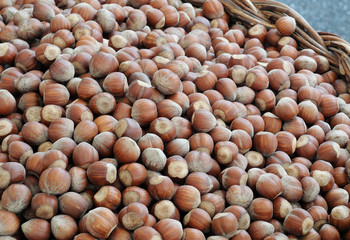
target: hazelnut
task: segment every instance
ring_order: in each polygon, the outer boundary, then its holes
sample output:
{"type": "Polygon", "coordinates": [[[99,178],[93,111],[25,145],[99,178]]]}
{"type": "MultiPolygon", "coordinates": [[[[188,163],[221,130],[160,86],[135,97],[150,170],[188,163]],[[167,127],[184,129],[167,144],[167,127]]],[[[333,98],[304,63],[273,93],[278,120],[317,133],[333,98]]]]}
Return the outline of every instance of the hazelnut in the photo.
{"type": "Polygon", "coordinates": [[[91,240],[95,240],[96,238],[90,234],[88,233],[81,233],[79,234],[74,237],[75,239],[76,240],[84,240],[82,239],[91,240]]]}
{"type": "Polygon", "coordinates": [[[258,91],[263,90],[267,88],[269,84],[269,80],[267,74],[263,71],[257,68],[253,68],[253,69],[248,70],[247,75],[245,81],[248,87],[252,88],[254,90],[258,91]]]}
{"type": "Polygon", "coordinates": [[[165,26],[168,27],[172,27],[177,25],[179,21],[179,15],[175,7],[174,7],[170,5],[166,5],[160,8],[160,9],[163,13],[165,17],[165,26]]]}
{"type": "Polygon", "coordinates": [[[274,113],[280,118],[284,121],[289,121],[293,119],[294,117],[298,115],[299,111],[298,105],[297,104],[293,99],[286,97],[284,97],[279,100],[275,108],[274,109],[274,113]]]}
{"type": "Polygon", "coordinates": [[[214,143],[220,142],[221,141],[225,141],[229,140],[231,135],[231,131],[225,127],[219,126],[217,126],[209,133],[214,143]]]}
{"type": "Polygon", "coordinates": [[[267,31],[265,27],[264,26],[260,24],[257,24],[255,25],[249,29],[248,34],[249,37],[251,38],[255,38],[259,39],[260,42],[263,43],[265,39],[267,31]]]}
{"type": "Polygon", "coordinates": [[[212,139],[209,134],[205,133],[195,133],[197,134],[193,134],[189,139],[189,142],[191,150],[193,150],[202,151],[207,153],[210,154],[212,153],[214,148],[214,144],[212,139]]]}
{"type": "Polygon", "coordinates": [[[132,203],[127,206],[123,208],[120,212],[118,217],[121,224],[128,230],[134,230],[144,225],[148,217],[148,210],[146,206],[140,203],[132,203]]]}
{"type": "Polygon", "coordinates": [[[157,148],[147,148],[142,152],[141,159],[142,162],[149,170],[154,171],[160,171],[164,169],[166,162],[166,156],[163,152],[163,151],[157,148]]]}
{"type": "Polygon", "coordinates": [[[52,149],[53,150],[48,150],[44,155],[42,161],[42,163],[46,168],[59,167],[65,170],[68,164],[68,159],[66,155],[62,152],[60,150],[52,149]]]}
{"type": "Polygon", "coordinates": [[[230,122],[237,117],[238,113],[238,110],[236,106],[231,102],[230,101],[221,99],[212,104],[213,112],[214,116],[219,118],[226,122],[230,122]]]}
{"type": "Polygon", "coordinates": [[[299,137],[299,138],[296,145],[296,154],[298,154],[298,156],[303,157],[310,159],[314,159],[313,158],[315,155],[318,147],[318,143],[316,138],[310,135],[308,135],[307,134],[299,137]]]}
{"type": "Polygon", "coordinates": [[[253,192],[251,188],[247,186],[237,185],[232,185],[232,186],[228,188],[226,195],[226,199],[229,204],[232,205],[237,205],[247,208],[253,199],[253,192]]]}
{"type": "Polygon", "coordinates": [[[274,114],[270,112],[267,112],[262,115],[262,118],[264,122],[264,131],[270,132],[276,134],[277,139],[279,140],[278,135],[283,131],[280,131],[282,127],[282,120],[274,114]]]}
{"type": "Polygon", "coordinates": [[[210,19],[213,19],[222,17],[224,14],[224,10],[223,6],[220,1],[212,0],[211,0],[203,4],[203,12],[204,16],[210,19]]]}
{"type": "Polygon", "coordinates": [[[297,71],[302,69],[306,69],[312,71],[310,72],[315,72],[317,69],[317,64],[316,60],[308,56],[303,55],[299,55],[295,60],[294,62],[294,66],[297,71]]]}
{"type": "Polygon", "coordinates": [[[29,157],[32,155],[33,155],[33,149],[27,143],[20,141],[14,141],[10,143],[8,147],[9,157],[10,161],[13,161],[18,162],[24,165],[29,157]]]}
{"type": "Polygon", "coordinates": [[[281,178],[283,189],[283,191],[281,195],[283,197],[287,200],[291,202],[296,202],[300,200],[302,198],[303,194],[303,190],[302,185],[298,179],[292,176],[284,176],[281,178]]]}
{"type": "Polygon", "coordinates": [[[3,104],[1,105],[0,110],[0,115],[4,115],[5,116],[10,115],[10,114],[15,112],[16,108],[16,101],[12,94],[7,90],[6,89],[2,89],[1,91],[0,89],[0,99],[3,104]]]}
{"type": "Polygon", "coordinates": [[[0,222],[1,229],[0,234],[3,236],[11,236],[15,234],[19,228],[20,224],[20,221],[18,217],[13,213],[8,211],[2,210],[0,210],[0,217],[1,215],[0,222]]]}
{"type": "MultiPolygon", "coordinates": [[[[43,107],[40,112],[40,121],[46,125],[47,126],[49,126],[51,122],[57,119],[59,119],[65,115],[65,111],[64,110],[61,106],[53,105],[47,105],[43,107]]],[[[27,115],[26,116],[27,118],[27,115]]]]}
{"type": "Polygon", "coordinates": [[[99,93],[91,98],[89,102],[89,107],[95,114],[99,114],[101,115],[110,113],[115,110],[116,106],[116,102],[115,99],[112,94],[108,93],[99,93]]]}
{"type": "Polygon", "coordinates": [[[183,232],[183,238],[184,240],[195,239],[202,239],[204,240],[205,238],[205,237],[202,231],[199,230],[195,228],[185,228],[183,232]]]}
{"type": "Polygon", "coordinates": [[[209,176],[205,173],[199,172],[192,172],[194,173],[190,173],[187,177],[185,183],[186,184],[196,187],[200,192],[202,194],[208,193],[212,189],[213,185],[212,181],[209,176]]]}
{"type": "Polygon", "coordinates": [[[47,220],[52,218],[53,216],[57,214],[58,208],[58,200],[56,196],[47,194],[45,193],[38,193],[33,196],[33,197],[31,201],[31,208],[32,208],[34,212],[36,217],[42,218],[47,220]]]}
{"type": "Polygon", "coordinates": [[[30,190],[26,185],[22,184],[11,184],[10,186],[5,189],[3,193],[1,198],[2,208],[8,211],[15,213],[19,213],[23,211],[29,204],[32,197],[30,190]]]}
{"type": "Polygon", "coordinates": [[[166,69],[162,69],[157,71],[156,71],[153,76],[152,82],[157,89],[158,90],[163,94],[166,95],[171,95],[175,93],[179,90],[181,83],[179,77],[170,70],[166,69]]]}
{"type": "Polygon", "coordinates": [[[168,142],[175,138],[176,134],[176,128],[174,122],[166,118],[162,117],[158,117],[151,122],[150,127],[150,131],[153,133],[158,135],[163,141],[164,142],[168,142]]]}
{"type": "Polygon", "coordinates": [[[324,224],[319,231],[321,238],[326,238],[341,239],[340,233],[339,232],[336,227],[333,226],[329,224],[324,224]]]}
{"type": "Polygon", "coordinates": [[[137,202],[144,204],[145,206],[149,206],[149,205],[151,201],[151,197],[149,193],[145,189],[135,186],[132,186],[125,188],[123,192],[122,193],[122,199],[124,206],[128,206],[130,203],[137,202]]]}
{"type": "Polygon", "coordinates": [[[303,193],[302,200],[306,202],[311,202],[315,200],[315,199],[318,195],[320,191],[320,186],[317,181],[312,177],[308,177],[308,176],[301,179],[300,182],[302,185],[303,193]]]}
{"type": "Polygon", "coordinates": [[[66,117],[70,119],[76,124],[83,120],[93,120],[93,114],[91,110],[86,106],[80,103],[73,103],[73,104],[69,106],[66,110],[66,117]]]}
{"type": "Polygon", "coordinates": [[[120,72],[112,72],[107,75],[104,80],[102,86],[104,90],[110,93],[116,97],[123,97],[126,93],[128,89],[128,85],[126,75],[120,72]]]}
{"type": "Polygon", "coordinates": [[[71,190],[72,190],[76,192],[81,192],[85,190],[88,184],[88,182],[87,175],[85,170],[79,167],[73,166],[69,171],[69,173],[71,177],[71,190]]]}
{"type": "Polygon", "coordinates": [[[180,138],[176,138],[168,143],[165,148],[165,151],[166,155],[170,157],[171,156],[178,155],[182,157],[184,157],[190,150],[190,142],[186,139],[180,138]]]}
{"type": "Polygon", "coordinates": [[[66,87],[63,85],[56,83],[52,83],[54,84],[50,84],[45,87],[43,95],[43,100],[45,105],[53,104],[61,106],[65,106],[68,102],[69,100],[70,94],[66,87]]]}
{"type": "Polygon", "coordinates": [[[98,130],[97,126],[93,121],[87,120],[83,120],[77,124],[74,130],[73,137],[76,143],[78,144],[82,142],[86,142],[90,143],[94,137],[98,134],[98,130]]]}
{"type": "Polygon", "coordinates": [[[216,158],[219,163],[226,164],[231,162],[235,159],[236,159],[238,152],[238,148],[234,143],[227,141],[221,141],[215,144],[215,146],[214,153],[215,151],[216,158]]]}
{"type": "Polygon", "coordinates": [[[147,19],[145,14],[141,11],[133,11],[128,17],[126,21],[126,25],[129,30],[137,31],[142,29],[142,28],[146,26],[147,22],[147,19]]]}
{"type": "Polygon", "coordinates": [[[295,208],[297,209],[294,209],[288,214],[284,220],[283,225],[286,231],[287,232],[297,236],[302,236],[306,234],[313,228],[314,222],[314,221],[311,215],[305,210],[300,208],[295,208]]]}
{"type": "Polygon", "coordinates": [[[175,193],[174,198],[174,202],[177,207],[181,210],[187,212],[199,206],[201,200],[200,199],[200,192],[195,187],[188,185],[185,185],[178,187],[175,193]]]}
{"type": "Polygon", "coordinates": [[[40,219],[36,218],[27,221],[21,225],[21,228],[26,238],[30,239],[34,239],[43,240],[49,239],[50,235],[50,223],[47,221],[43,219],[40,219]]]}
{"type": "Polygon", "coordinates": [[[133,239],[138,240],[147,239],[158,238],[162,238],[161,234],[156,230],[152,227],[147,226],[143,226],[136,229],[133,234],[133,239]]]}
{"type": "Polygon", "coordinates": [[[28,143],[32,145],[37,146],[44,142],[48,140],[48,129],[44,124],[36,122],[29,122],[25,124],[24,124],[22,128],[22,135],[24,140],[28,143]]]}
{"type": "Polygon", "coordinates": [[[264,221],[258,220],[251,223],[249,228],[248,231],[249,235],[254,239],[263,239],[271,235],[274,231],[274,227],[271,223],[264,221]]]}
{"type": "Polygon", "coordinates": [[[278,145],[277,149],[278,151],[282,151],[286,153],[291,155],[292,154],[295,152],[296,148],[297,141],[295,136],[291,133],[286,131],[281,131],[276,134],[276,136],[278,141],[278,145]]]}
{"type": "Polygon", "coordinates": [[[208,214],[212,217],[217,213],[223,211],[225,204],[224,205],[224,200],[219,196],[215,194],[211,193],[207,193],[202,196],[200,205],[198,207],[208,212],[208,214]]]}
{"type": "MultiPolygon", "coordinates": [[[[271,220],[275,209],[275,205],[268,199],[264,198],[257,198],[253,199],[249,206],[247,210],[252,220],[262,220],[267,221],[271,220]]],[[[275,199],[274,202],[276,201],[275,199]]]]}
{"type": "MultiPolygon", "coordinates": [[[[133,72],[129,77],[128,83],[129,81],[130,85],[130,86],[127,90],[127,95],[128,99],[133,102],[138,99],[145,98],[149,98],[151,97],[153,92],[151,84],[149,77],[145,74],[141,72],[133,72]]],[[[126,61],[121,64],[121,67],[125,67],[125,65],[131,61],[126,61]]],[[[142,70],[138,70],[136,71],[140,71],[142,70]]]]}
{"type": "Polygon", "coordinates": [[[91,164],[87,169],[87,176],[91,183],[101,186],[109,184],[111,184],[116,180],[117,176],[117,172],[116,168],[113,164],[101,161],[99,161],[91,164]]]}
{"type": "Polygon", "coordinates": [[[348,203],[349,199],[349,195],[347,191],[341,188],[335,188],[337,189],[332,189],[326,193],[326,194],[324,197],[328,204],[328,205],[331,209],[337,206],[341,205],[345,205],[348,203]]]}
{"type": "Polygon", "coordinates": [[[115,130],[116,122],[117,124],[118,120],[112,116],[108,115],[102,115],[98,117],[93,122],[97,125],[99,133],[106,132],[114,132],[115,130]]]}
{"type": "Polygon", "coordinates": [[[293,34],[296,28],[296,22],[294,18],[287,16],[285,16],[278,19],[275,24],[278,31],[281,35],[285,36],[289,36],[293,34]]]}
{"type": "Polygon", "coordinates": [[[7,188],[10,184],[15,183],[19,183],[23,181],[26,176],[26,170],[22,164],[14,162],[3,162],[5,163],[0,163],[0,174],[2,181],[0,185],[0,188],[3,189],[7,188]]]}
{"type": "Polygon", "coordinates": [[[285,168],[289,166],[291,164],[291,160],[288,154],[282,151],[276,151],[275,153],[266,159],[267,160],[266,163],[267,165],[275,163],[279,164],[283,167],[285,168]]]}
{"type": "Polygon", "coordinates": [[[185,159],[188,165],[188,170],[192,171],[190,172],[197,172],[195,171],[204,172],[206,173],[209,172],[213,165],[213,160],[208,153],[200,151],[194,150],[195,151],[190,151],[190,152],[186,154],[185,159]]]}
{"type": "Polygon", "coordinates": [[[75,192],[68,192],[61,195],[58,199],[60,213],[66,214],[77,219],[84,215],[86,211],[87,211],[89,206],[89,202],[81,195],[75,192]]]}
{"type": "Polygon", "coordinates": [[[92,235],[98,238],[107,238],[111,233],[117,226],[118,222],[117,218],[112,211],[107,208],[103,207],[98,207],[94,209],[89,211],[86,215],[86,223],[87,231],[92,235]]]}
{"type": "Polygon", "coordinates": [[[14,122],[6,118],[0,118],[0,125],[2,129],[0,133],[0,139],[2,140],[6,138],[8,136],[12,134],[16,134],[18,131],[18,129],[14,122]]]}
{"type": "Polygon", "coordinates": [[[127,187],[130,186],[138,186],[142,184],[146,179],[146,169],[142,164],[138,163],[127,163],[120,167],[118,171],[118,177],[122,184],[127,187]]]}
{"type": "Polygon", "coordinates": [[[252,146],[252,140],[248,133],[246,131],[242,130],[238,129],[240,130],[234,130],[231,132],[231,136],[230,140],[234,143],[235,143],[239,150],[239,153],[244,154],[250,150],[252,146]]]}
{"type": "Polygon", "coordinates": [[[253,141],[255,148],[265,156],[267,156],[271,155],[276,151],[278,146],[278,142],[277,137],[273,134],[269,132],[258,132],[254,137],[253,141]]]}
{"type": "Polygon", "coordinates": [[[98,192],[94,195],[93,200],[95,205],[99,207],[105,207],[113,211],[114,210],[120,205],[121,199],[121,195],[120,191],[116,188],[112,186],[102,186],[104,187],[100,188],[98,192]]]}
{"type": "Polygon", "coordinates": [[[77,84],[76,88],[76,92],[79,98],[86,100],[88,100],[90,99],[97,94],[102,92],[102,90],[99,84],[93,79],[89,77],[83,77],[81,81],[77,84]]]}
{"type": "Polygon", "coordinates": [[[260,195],[272,200],[279,196],[281,193],[282,195],[283,189],[282,182],[279,177],[271,173],[265,173],[267,174],[262,174],[258,179],[256,183],[256,189],[257,191],[260,195]]]}
{"type": "Polygon", "coordinates": [[[44,25],[38,19],[34,18],[30,18],[25,21],[23,21],[19,24],[18,29],[18,36],[24,40],[26,40],[28,41],[36,39],[40,37],[44,31],[44,25]]]}
{"type": "Polygon", "coordinates": [[[263,112],[271,111],[275,106],[276,104],[276,98],[274,93],[269,89],[263,89],[256,94],[255,100],[255,104],[258,109],[263,112]]]}
{"type": "Polygon", "coordinates": [[[141,151],[142,151],[148,148],[158,148],[162,150],[164,149],[164,145],[161,139],[158,135],[151,133],[147,133],[141,137],[137,143],[141,151]]]}
{"type": "Polygon", "coordinates": [[[162,219],[155,224],[154,228],[162,235],[163,239],[167,239],[172,240],[181,239],[181,238],[183,235],[183,229],[181,224],[182,223],[178,221],[173,219],[162,219]]]}
{"type": "MultiPolygon", "coordinates": [[[[98,154],[97,150],[90,144],[85,142],[82,142],[77,145],[75,145],[73,150],[72,151],[72,159],[74,164],[79,167],[86,169],[88,168],[91,163],[97,162],[99,157],[98,154]]],[[[61,142],[64,143],[66,142],[61,142]]]]}
{"type": "Polygon", "coordinates": [[[226,213],[219,213],[214,216],[212,222],[212,230],[215,234],[230,238],[233,237],[238,229],[238,223],[237,218],[233,214],[229,212],[224,212],[226,213]]]}
{"type": "Polygon", "coordinates": [[[92,142],[92,146],[96,149],[99,154],[100,157],[109,157],[113,156],[113,147],[115,143],[117,138],[113,133],[109,132],[102,132],[94,137],[92,142]]]}
{"type": "Polygon", "coordinates": [[[140,149],[136,142],[131,138],[129,137],[120,137],[115,143],[113,148],[113,152],[116,159],[121,163],[129,163],[136,162],[138,159],[140,155],[140,149]]]}
{"type": "Polygon", "coordinates": [[[147,185],[147,189],[150,194],[153,198],[157,200],[166,199],[168,200],[172,198],[175,192],[175,189],[174,184],[170,178],[166,176],[155,176],[150,178],[147,185]]]}
{"type": "Polygon", "coordinates": [[[57,60],[51,64],[49,69],[51,77],[56,81],[61,82],[66,82],[73,78],[75,74],[75,70],[73,64],[70,62],[66,60],[57,60]]]}
{"type": "Polygon", "coordinates": [[[0,60],[1,64],[11,64],[13,63],[15,58],[18,53],[18,51],[15,45],[10,43],[1,43],[0,48],[0,60]]]}
{"type": "Polygon", "coordinates": [[[197,229],[204,233],[209,232],[211,223],[211,219],[208,213],[204,210],[200,208],[197,208],[193,209],[184,216],[183,222],[185,227],[189,227],[197,229]]]}
{"type": "Polygon", "coordinates": [[[323,225],[327,223],[328,218],[328,214],[326,210],[323,207],[319,206],[314,206],[310,208],[309,207],[308,211],[312,217],[314,221],[314,227],[313,227],[316,231],[320,231],[320,230],[323,226],[323,225]]]}
{"type": "Polygon", "coordinates": [[[147,126],[154,120],[159,116],[157,106],[155,102],[149,99],[142,98],[135,101],[132,106],[131,113],[131,118],[137,121],[140,126],[147,126]]]}
{"type": "Polygon", "coordinates": [[[305,123],[303,119],[299,117],[296,117],[291,120],[292,121],[286,122],[283,123],[282,129],[291,133],[297,138],[306,133],[307,128],[305,123]]]}
{"type": "Polygon", "coordinates": [[[104,77],[111,73],[116,71],[118,69],[119,65],[118,61],[115,57],[110,54],[109,54],[99,51],[92,58],[89,64],[89,71],[93,77],[104,77]]]}
{"type": "Polygon", "coordinates": [[[74,237],[78,232],[78,227],[75,220],[71,217],[67,215],[61,214],[57,215],[52,218],[50,224],[51,228],[51,232],[56,239],[69,239],[74,237]]]}
{"type": "Polygon", "coordinates": [[[61,168],[55,167],[51,168],[49,168],[44,171],[41,175],[39,181],[39,186],[41,191],[45,193],[57,195],[62,194],[68,191],[70,187],[71,183],[71,179],[69,173],[65,170],[61,168]]]}
{"type": "Polygon", "coordinates": [[[166,173],[170,178],[175,179],[183,179],[187,176],[189,171],[187,162],[183,157],[174,155],[176,156],[169,157],[167,160],[166,166],[165,169],[166,173]]]}
{"type": "Polygon", "coordinates": [[[160,220],[169,218],[171,219],[180,220],[180,215],[179,211],[172,201],[166,200],[160,200],[154,204],[151,210],[152,215],[156,217],[156,219],[160,220]]]}

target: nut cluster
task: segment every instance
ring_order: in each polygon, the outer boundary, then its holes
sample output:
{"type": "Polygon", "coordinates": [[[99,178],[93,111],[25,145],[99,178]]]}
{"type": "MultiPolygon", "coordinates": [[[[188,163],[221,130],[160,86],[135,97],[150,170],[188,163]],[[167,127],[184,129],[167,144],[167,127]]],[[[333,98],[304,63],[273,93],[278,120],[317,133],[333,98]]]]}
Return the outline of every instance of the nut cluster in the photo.
{"type": "Polygon", "coordinates": [[[310,49],[301,49],[293,35],[296,28],[295,19],[286,16],[278,19],[273,30],[258,24],[248,28],[238,23],[231,23],[220,0],[207,0],[200,9],[180,0],[1,0],[0,8],[0,235],[13,239],[68,239],[206,240],[350,239],[350,97],[346,82],[331,68],[327,58],[310,49]]]}

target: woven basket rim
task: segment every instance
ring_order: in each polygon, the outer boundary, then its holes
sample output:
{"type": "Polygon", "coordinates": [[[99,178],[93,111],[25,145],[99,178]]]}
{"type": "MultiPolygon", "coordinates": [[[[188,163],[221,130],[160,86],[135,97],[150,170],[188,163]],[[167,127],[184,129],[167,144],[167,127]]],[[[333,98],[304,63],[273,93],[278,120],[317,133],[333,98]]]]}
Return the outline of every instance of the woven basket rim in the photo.
{"type": "MultiPolygon", "coordinates": [[[[280,17],[289,16],[295,18],[297,26],[295,31],[292,36],[297,41],[299,48],[309,48],[313,50],[317,53],[327,58],[330,64],[330,68],[340,76],[346,78],[348,85],[348,89],[350,89],[350,44],[345,40],[336,34],[325,32],[318,32],[296,11],[287,5],[273,0],[220,0],[231,19],[242,23],[247,26],[251,26],[257,24],[262,24],[268,29],[275,28],[275,23],[280,17]]],[[[206,0],[185,0],[196,6],[201,6],[206,0]]]]}

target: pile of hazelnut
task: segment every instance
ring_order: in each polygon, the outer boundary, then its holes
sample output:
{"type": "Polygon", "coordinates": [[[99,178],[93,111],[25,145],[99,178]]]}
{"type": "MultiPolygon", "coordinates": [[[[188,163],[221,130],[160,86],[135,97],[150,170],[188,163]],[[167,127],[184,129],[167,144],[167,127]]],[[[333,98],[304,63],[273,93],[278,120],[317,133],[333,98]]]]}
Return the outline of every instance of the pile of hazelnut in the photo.
{"type": "Polygon", "coordinates": [[[258,23],[248,28],[229,19],[220,0],[207,0],[200,9],[180,0],[0,0],[0,239],[63,240],[117,239],[122,240],[284,240],[290,239],[325,240],[350,239],[350,140],[350,97],[345,79],[332,66],[331,60],[310,49],[301,49],[293,36],[296,26],[295,18],[286,16],[279,18],[271,30],[258,23]]]}

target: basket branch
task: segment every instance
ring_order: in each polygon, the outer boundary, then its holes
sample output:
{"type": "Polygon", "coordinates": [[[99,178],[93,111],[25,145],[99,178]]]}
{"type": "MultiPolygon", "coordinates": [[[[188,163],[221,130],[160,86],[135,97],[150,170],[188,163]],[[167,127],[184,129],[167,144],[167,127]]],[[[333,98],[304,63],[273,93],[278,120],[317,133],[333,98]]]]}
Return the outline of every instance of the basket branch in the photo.
{"type": "MultiPolygon", "coordinates": [[[[301,48],[310,48],[319,54],[327,58],[330,63],[331,69],[343,76],[350,82],[350,44],[340,37],[335,34],[322,32],[318,32],[310,26],[310,25],[300,14],[290,7],[284,4],[271,0],[220,0],[222,3],[226,11],[231,17],[233,21],[238,21],[248,26],[251,26],[257,24],[261,24],[268,28],[275,28],[275,23],[279,17],[288,15],[296,19],[297,27],[293,36],[301,48]]],[[[185,0],[196,6],[200,6],[207,0],[185,0]]]]}

